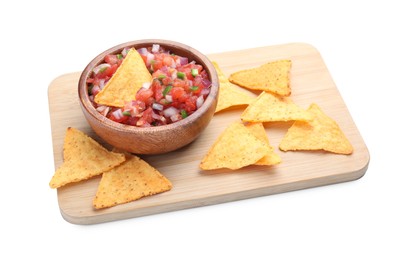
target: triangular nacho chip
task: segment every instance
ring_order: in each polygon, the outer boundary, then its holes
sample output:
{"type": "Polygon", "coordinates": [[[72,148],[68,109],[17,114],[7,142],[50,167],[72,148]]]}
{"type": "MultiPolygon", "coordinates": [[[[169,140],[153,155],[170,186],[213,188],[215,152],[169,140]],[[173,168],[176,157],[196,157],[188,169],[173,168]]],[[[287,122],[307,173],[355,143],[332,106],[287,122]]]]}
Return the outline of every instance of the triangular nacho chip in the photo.
{"type": "Polygon", "coordinates": [[[258,67],[239,71],[234,73],[230,75],[229,80],[233,83],[246,88],[254,90],[259,90],[268,91],[283,96],[287,96],[291,94],[290,81],[290,76],[289,76],[292,63],[291,64],[291,60],[279,60],[267,63],[258,67]]]}
{"type": "Polygon", "coordinates": [[[297,105],[288,97],[282,97],[278,95],[272,93],[266,92],[262,92],[244,111],[241,115],[241,120],[248,122],[264,122],[287,121],[291,121],[296,120],[307,121],[312,119],[312,115],[305,110],[301,108],[297,105]]]}
{"type": "Polygon", "coordinates": [[[266,143],[270,148],[270,152],[263,157],[254,164],[257,165],[273,165],[278,164],[282,161],[281,160],[280,156],[274,152],[274,148],[271,146],[267,135],[264,127],[262,123],[246,123],[245,126],[259,139],[266,143]]]}
{"type": "Polygon", "coordinates": [[[284,151],[293,150],[323,150],[340,154],[350,154],[353,152],[353,148],[351,144],[335,121],[323,113],[323,111],[316,104],[312,104],[308,110],[314,117],[312,121],[306,122],[296,121],[288,130],[286,134],[280,143],[279,148],[284,151]]]}
{"type": "Polygon", "coordinates": [[[212,62],[217,72],[220,86],[219,87],[219,95],[216,109],[215,113],[231,107],[250,104],[250,102],[255,99],[245,92],[240,90],[239,87],[232,84],[228,80],[221,70],[219,66],[216,62],[212,62]]]}
{"type": "Polygon", "coordinates": [[[94,101],[99,104],[116,107],[123,107],[126,101],[127,102],[135,99],[135,95],[145,82],[152,82],[152,77],[139,53],[133,48],[131,48],[120,66],[104,87],[95,97],[94,101]]]}
{"type": "Polygon", "coordinates": [[[127,161],[107,172],[103,173],[93,204],[96,209],[105,208],[134,201],[146,196],[149,196],[167,191],[172,188],[172,183],[156,169],[140,158],[134,155],[126,154],[127,161]]]}
{"type": "Polygon", "coordinates": [[[82,132],[74,128],[69,127],[67,129],[64,141],[64,147],[63,151],[64,161],[62,165],[57,169],[49,184],[51,188],[58,188],[70,183],[81,181],[101,174],[106,171],[120,164],[125,160],[125,156],[122,154],[110,152],[94,140],[82,132]]]}
{"type": "Polygon", "coordinates": [[[248,129],[240,122],[236,122],[228,126],[218,138],[200,163],[200,168],[204,170],[208,170],[224,168],[235,170],[255,163],[270,152],[270,147],[264,142],[260,140],[248,129]]]}

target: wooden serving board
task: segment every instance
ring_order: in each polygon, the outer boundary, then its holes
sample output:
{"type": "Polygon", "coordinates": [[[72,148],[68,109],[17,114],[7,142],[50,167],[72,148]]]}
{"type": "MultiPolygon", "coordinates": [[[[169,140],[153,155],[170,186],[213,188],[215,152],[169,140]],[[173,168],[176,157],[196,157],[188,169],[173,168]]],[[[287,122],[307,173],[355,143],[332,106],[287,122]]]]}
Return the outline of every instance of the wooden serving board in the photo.
{"type": "MultiPolygon", "coordinates": [[[[71,223],[80,224],[91,224],[143,216],[152,214],[249,198],[354,180],[364,176],[370,160],[368,150],[318,51],[310,45],[301,43],[293,43],[207,55],[210,59],[217,62],[227,77],[232,72],[257,66],[278,59],[292,59],[291,78],[292,98],[300,107],[307,108],[313,102],[318,104],[324,112],[336,121],[354,147],[354,153],[350,155],[338,155],[320,151],[310,152],[283,152],[278,149],[278,144],[292,123],[267,123],[265,127],[271,144],[282,159],[282,163],[275,166],[251,166],[235,171],[227,170],[203,171],[199,169],[199,163],[220,133],[231,123],[239,119],[244,107],[227,110],[216,114],[206,130],[191,144],[177,151],[161,155],[140,156],[166,176],[173,184],[173,190],[129,203],[102,210],[95,210],[92,204],[101,176],[57,189],[57,193],[60,210],[64,219],[71,223]]],[[[48,90],[54,155],[56,169],[62,164],[62,148],[66,128],[71,126],[83,131],[110,149],[110,147],[94,134],[84,118],[77,98],[77,86],[80,72],[61,75],[51,82],[48,90]]]]}

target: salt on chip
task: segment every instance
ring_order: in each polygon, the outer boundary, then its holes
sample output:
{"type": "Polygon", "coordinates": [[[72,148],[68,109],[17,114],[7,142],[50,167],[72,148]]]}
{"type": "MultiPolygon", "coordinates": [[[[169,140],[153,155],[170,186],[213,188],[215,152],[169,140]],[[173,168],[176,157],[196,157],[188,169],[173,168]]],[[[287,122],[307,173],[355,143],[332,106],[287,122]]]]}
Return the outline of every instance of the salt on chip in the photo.
{"type": "Polygon", "coordinates": [[[262,92],[244,111],[241,115],[241,120],[248,122],[264,122],[287,121],[291,121],[295,120],[308,121],[312,119],[312,115],[294,103],[290,97],[283,97],[276,94],[271,93],[267,92],[262,92]]]}
{"type": "Polygon", "coordinates": [[[351,154],[353,151],[353,147],[336,122],[325,114],[323,112],[316,103],[311,105],[308,110],[313,116],[313,120],[309,122],[296,121],[289,129],[280,143],[279,148],[284,151],[295,150],[323,150],[334,153],[341,154],[351,154]]]}
{"type": "Polygon", "coordinates": [[[282,161],[281,160],[280,156],[276,153],[274,152],[274,148],[271,146],[267,135],[264,127],[262,123],[246,123],[245,126],[246,127],[259,139],[266,143],[270,148],[270,152],[263,157],[254,164],[257,165],[273,165],[278,164],[282,161]]]}
{"type": "Polygon", "coordinates": [[[270,152],[270,148],[266,143],[259,139],[248,129],[240,122],[234,122],[225,129],[212,146],[200,163],[200,168],[204,170],[210,170],[224,168],[235,170],[255,163],[258,161],[270,152]]]}
{"type": "Polygon", "coordinates": [[[55,172],[49,184],[50,188],[58,188],[70,183],[82,181],[101,174],[106,171],[109,170],[125,161],[125,157],[123,154],[111,152],[102,146],[93,139],[78,129],[69,127],[66,132],[63,151],[64,162],[55,172]]]}
{"type": "Polygon", "coordinates": [[[145,161],[134,155],[126,154],[127,160],[120,165],[104,173],[103,174],[92,205],[97,209],[107,208],[117,205],[126,203],[137,200],[143,197],[149,196],[171,190],[172,184],[169,180],[156,169],[150,165],[145,161]]]}
{"type": "Polygon", "coordinates": [[[238,86],[236,86],[229,82],[217,63],[213,61],[213,64],[217,72],[220,86],[219,87],[219,95],[216,109],[215,113],[226,109],[232,107],[243,105],[247,105],[251,103],[251,101],[255,99],[248,94],[242,91],[240,91],[238,86]]]}
{"type": "Polygon", "coordinates": [[[290,81],[290,72],[292,64],[291,60],[279,60],[267,63],[255,68],[238,71],[230,75],[229,80],[233,83],[246,88],[254,90],[259,90],[268,91],[283,96],[287,96],[291,94],[290,81]]]}
{"type": "Polygon", "coordinates": [[[120,66],[109,80],[104,87],[95,97],[94,101],[99,104],[116,107],[123,107],[126,102],[133,100],[135,100],[135,96],[138,90],[142,87],[143,83],[150,82],[152,81],[152,76],[148,70],[142,58],[135,48],[131,48],[122,62],[120,66]]]}

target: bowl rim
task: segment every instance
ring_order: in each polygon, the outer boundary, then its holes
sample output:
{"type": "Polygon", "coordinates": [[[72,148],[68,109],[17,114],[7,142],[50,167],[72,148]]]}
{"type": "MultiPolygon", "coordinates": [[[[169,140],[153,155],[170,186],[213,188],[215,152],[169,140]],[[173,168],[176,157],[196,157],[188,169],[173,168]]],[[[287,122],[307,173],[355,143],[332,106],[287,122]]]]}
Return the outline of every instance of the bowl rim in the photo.
{"type": "Polygon", "coordinates": [[[143,39],[122,43],[114,46],[102,52],[90,61],[82,72],[78,84],[78,93],[80,104],[85,108],[84,110],[100,122],[117,131],[145,133],[152,133],[158,131],[170,131],[178,127],[193,124],[200,116],[204,114],[210,109],[213,102],[217,102],[217,98],[219,91],[219,81],[216,70],[211,61],[203,54],[199,51],[185,44],[171,40],[155,39],[143,39]],[[147,45],[152,46],[152,44],[159,44],[174,53],[176,52],[170,49],[175,48],[180,49],[184,52],[190,52],[194,59],[202,60],[196,62],[204,67],[210,77],[211,85],[210,91],[201,107],[197,109],[194,113],[187,117],[176,122],[161,126],[141,127],[123,124],[113,121],[99,113],[94,107],[89,98],[86,85],[86,79],[94,67],[103,62],[105,55],[113,53],[120,53],[124,48],[128,48],[140,45],[147,45]]]}

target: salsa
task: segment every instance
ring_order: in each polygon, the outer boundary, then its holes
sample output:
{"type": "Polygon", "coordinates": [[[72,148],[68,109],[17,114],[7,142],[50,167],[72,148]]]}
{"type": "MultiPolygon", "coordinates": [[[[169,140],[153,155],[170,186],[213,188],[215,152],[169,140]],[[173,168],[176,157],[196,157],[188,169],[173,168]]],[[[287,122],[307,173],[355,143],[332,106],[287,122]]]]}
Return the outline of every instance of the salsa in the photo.
{"type": "Polygon", "coordinates": [[[124,124],[142,127],[166,125],[183,119],[194,113],[203,103],[210,91],[211,83],[206,72],[201,65],[193,61],[189,61],[187,57],[183,57],[170,52],[158,44],[154,44],[150,47],[137,49],[152,76],[152,81],[143,84],[137,92],[135,96],[135,100],[126,101],[124,107],[112,107],[95,103],[94,98],[103,88],[121,64],[127,53],[128,48],[124,49],[120,54],[110,54],[106,56],[103,63],[95,67],[87,81],[87,85],[90,99],[97,111],[111,120],[124,124]]]}

